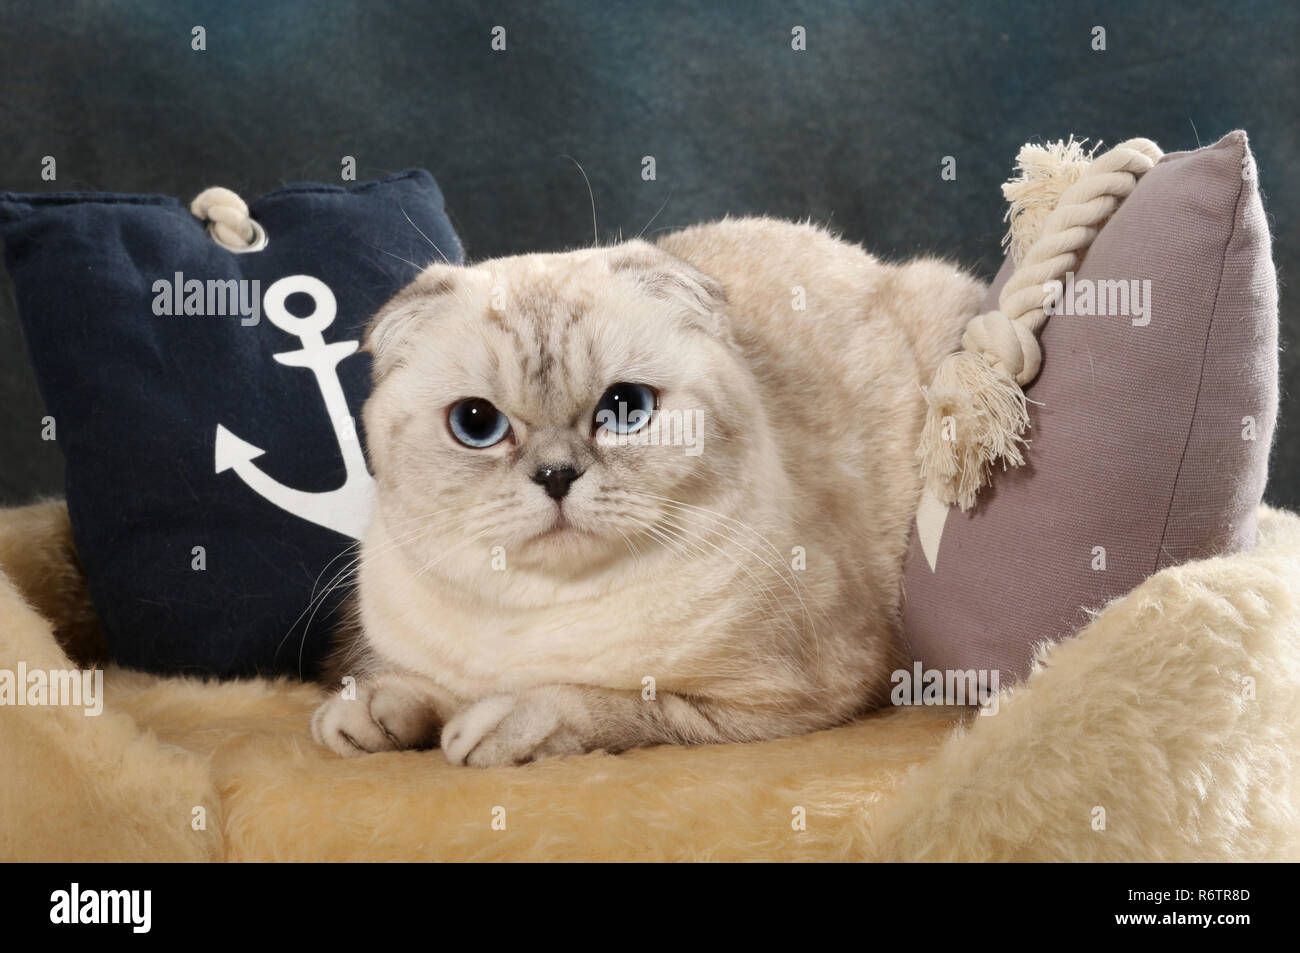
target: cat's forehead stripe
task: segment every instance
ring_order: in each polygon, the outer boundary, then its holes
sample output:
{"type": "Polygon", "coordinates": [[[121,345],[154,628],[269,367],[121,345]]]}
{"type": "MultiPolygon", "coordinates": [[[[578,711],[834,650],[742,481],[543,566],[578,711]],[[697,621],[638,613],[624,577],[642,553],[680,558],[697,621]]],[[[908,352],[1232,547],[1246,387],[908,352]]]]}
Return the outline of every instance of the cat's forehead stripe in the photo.
{"type": "Polygon", "coordinates": [[[545,270],[539,264],[523,278],[504,287],[506,308],[489,310],[489,319],[511,336],[525,379],[545,392],[569,384],[572,370],[570,360],[574,331],[590,313],[593,306],[592,296],[585,289],[575,288],[568,293],[561,289],[558,276],[545,270]]]}

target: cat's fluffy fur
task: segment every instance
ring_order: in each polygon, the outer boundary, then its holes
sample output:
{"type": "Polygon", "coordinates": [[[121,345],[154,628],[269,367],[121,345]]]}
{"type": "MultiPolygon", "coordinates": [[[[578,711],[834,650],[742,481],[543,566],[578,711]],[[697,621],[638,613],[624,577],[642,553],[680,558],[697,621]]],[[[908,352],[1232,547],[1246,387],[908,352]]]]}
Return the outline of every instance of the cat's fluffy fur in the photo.
{"type": "Polygon", "coordinates": [[[902,560],[920,486],[914,453],[924,408],[921,388],[978,307],[983,286],[951,264],[929,259],[891,266],[813,226],[745,218],[695,227],[646,243],[499,259],[468,267],[432,266],[376,315],[367,340],[375,365],[375,388],[363,414],[379,501],[359,562],[359,632],[339,647],[334,674],[355,676],[355,688],[327,699],[312,721],[315,738],[343,755],[438,744],[455,764],[500,765],[601,748],[754,740],[827,728],[883,701],[898,654],[898,604],[902,560]],[[593,411],[605,388],[623,380],[650,385],[659,393],[659,409],[643,437],[678,410],[703,414],[701,452],[634,439],[620,446],[593,427],[593,411]],[[489,449],[467,449],[448,433],[448,406],[467,397],[487,398],[510,418],[513,437],[489,449]],[[584,472],[558,504],[531,478],[539,466],[563,464],[584,472]]]}

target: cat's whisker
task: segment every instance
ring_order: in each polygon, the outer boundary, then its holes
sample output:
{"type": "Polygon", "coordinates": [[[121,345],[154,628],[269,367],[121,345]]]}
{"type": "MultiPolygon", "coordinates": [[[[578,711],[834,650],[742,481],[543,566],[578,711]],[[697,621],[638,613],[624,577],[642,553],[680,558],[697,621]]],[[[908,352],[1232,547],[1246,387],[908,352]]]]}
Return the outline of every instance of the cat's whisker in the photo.
{"type": "MultiPolygon", "coordinates": [[[[765,584],[746,566],[732,554],[725,551],[697,533],[691,535],[683,528],[672,522],[667,526],[662,525],[663,515],[659,514],[660,522],[639,521],[643,530],[659,539],[671,551],[686,550],[702,557],[707,557],[709,553],[701,543],[727,558],[742,572],[746,575],[756,590],[760,590],[777,609],[784,609],[783,605],[772,590],[765,584]]],[[[798,632],[787,610],[786,615],[791,624],[792,630],[798,632]]]]}
{"type": "MultiPolygon", "coordinates": [[[[706,508],[695,506],[665,497],[658,497],[651,494],[639,494],[648,500],[654,500],[663,505],[673,507],[680,513],[691,512],[714,523],[713,529],[721,538],[742,549],[767,569],[775,573],[797,599],[804,616],[817,659],[821,659],[821,638],[814,619],[799,589],[803,582],[798,579],[798,586],[786,575],[786,567],[774,545],[754,529],[744,522],[706,508]],[[744,529],[767,545],[778,558],[775,564],[752,550],[727,529],[730,524],[744,529]]],[[[798,627],[784,602],[780,600],[765,586],[771,598],[780,608],[793,630],[797,631],[798,627]]]]}
{"type": "MultiPolygon", "coordinates": [[[[688,539],[662,526],[648,523],[643,526],[644,532],[657,539],[670,553],[690,552],[701,558],[708,558],[709,552],[699,545],[691,543],[688,539]]],[[[759,601],[747,606],[733,617],[734,632],[741,633],[752,630],[738,624],[742,618],[751,616],[757,619],[762,617],[759,601]]],[[[758,582],[750,577],[756,588],[762,588],[758,582]]],[[[761,626],[755,625],[752,631],[757,631],[761,626]]]]}
{"type": "Polygon", "coordinates": [[[435,559],[420,567],[414,574],[414,579],[419,579],[425,576],[456,550],[463,546],[484,538],[497,531],[500,527],[493,527],[474,534],[467,538],[450,545],[435,559]]]}
{"type": "Polygon", "coordinates": [[[780,563],[784,566],[784,557],[776,546],[766,537],[744,521],[718,511],[666,497],[645,494],[647,498],[666,505],[696,512],[704,516],[724,521],[741,529],[751,534],[768,547],[780,563]]]}
{"type": "MultiPolygon", "coordinates": [[[[349,577],[354,575],[362,559],[362,541],[358,540],[349,544],[322,569],[313,586],[312,593],[306,606],[286,631],[276,649],[276,656],[293,632],[306,617],[299,649],[299,675],[302,676],[302,661],[307,637],[319,611],[333,592],[349,583],[349,577]],[[323,590],[317,593],[320,580],[339,559],[349,555],[353,557],[332,577],[323,590]]],[[[464,510],[464,507],[447,507],[430,514],[419,514],[399,521],[396,527],[405,531],[393,536],[391,528],[389,537],[377,551],[382,552],[404,545],[424,532],[429,519],[454,510],[464,510]]],[[[474,511],[484,504],[477,504],[467,509],[474,511]]]]}
{"type": "Polygon", "coordinates": [[[408,222],[416,231],[439,255],[443,263],[448,264],[455,264],[430,237],[421,229],[417,226],[403,207],[401,210],[403,215],[408,222]]]}
{"type": "MultiPolygon", "coordinates": [[[[316,595],[320,580],[339,559],[350,554],[359,556],[363,541],[358,539],[348,544],[325,565],[314,582],[311,593],[313,600],[316,595]]],[[[399,527],[412,524],[422,525],[428,519],[448,511],[453,508],[449,508],[427,515],[422,515],[406,518],[399,523],[399,527]]]]}
{"type": "Polygon", "coordinates": [[[683,510],[694,511],[705,517],[724,521],[751,534],[770,549],[776,560],[776,564],[782,568],[777,572],[790,588],[793,594],[799,599],[802,610],[815,631],[815,625],[812,615],[799,591],[804,585],[802,580],[790,569],[788,577],[784,557],[772,542],[748,524],[743,521],[712,510],[664,497],[657,497],[647,494],[649,498],[654,499],[663,504],[683,510]]]}
{"type": "MultiPolygon", "coordinates": [[[[428,519],[454,509],[450,507],[431,514],[424,514],[402,520],[397,527],[413,527],[399,538],[390,537],[389,544],[400,545],[419,535],[428,519]]],[[[335,562],[351,553],[354,557],[348,565],[352,565],[360,560],[363,542],[359,540],[349,544],[326,565],[318,576],[312,590],[312,602],[315,599],[320,580],[335,562]]],[[[337,573],[331,580],[331,584],[341,575],[337,573]]],[[[301,620],[301,614],[290,630],[301,620]]],[[[309,601],[308,608],[313,604],[309,601]]],[[[327,590],[331,586],[327,583],[327,590]]]]}
{"type": "Polygon", "coordinates": [[[646,231],[667,205],[673,194],[672,189],[659,207],[646,224],[637,234],[636,239],[640,239],[644,235],[646,231]]]}
{"type": "MultiPolygon", "coordinates": [[[[646,498],[675,509],[680,513],[691,513],[707,519],[721,527],[718,532],[744,548],[751,555],[780,576],[793,591],[796,585],[802,586],[802,581],[795,577],[786,575],[786,565],[779,551],[766,537],[742,521],[718,512],[667,498],[646,494],[646,498]],[[766,557],[751,550],[732,534],[723,531],[729,525],[744,530],[755,537],[770,549],[776,561],[770,563],[766,557]]],[[[794,591],[795,596],[801,598],[798,592],[794,591]]]]}
{"type": "MultiPolygon", "coordinates": [[[[797,635],[799,630],[794,618],[785,604],[767,584],[762,581],[746,563],[733,553],[709,540],[700,532],[677,522],[670,517],[664,517],[669,526],[687,535],[693,535],[706,545],[733,562],[762,592],[773,606],[784,615],[792,632],[797,635]]],[[[728,537],[724,532],[715,530],[724,541],[732,543],[752,555],[757,556],[733,538],[728,537]]]]}
{"type": "Polygon", "coordinates": [[[397,255],[379,247],[369,243],[365,243],[369,247],[376,251],[409,265],[417,274],[423,270],[422,266],[401,256],[397,255]]]}
{"type": "Polygon", "coordinates": [[[614,526],[614,532],[616,532],[624,542],[626,547],[631,555],[636,566],[642,570],[648,570],[648,565],[643,555],[635,545],[627,534],[620,529],[614,526]]]}
{"type": "Polygon", "coordinates": [[[576,165],[584,180],[588,189],[591,205],[593,232],[593,238],[592,247],[599,247],[599,236],[596,213],[596,205],[592,188],[588,177],[580,162],[572,156],[564,153],[563,157],[568,159],[576,165]]]}
{"type": "MultiPolygon", "coordinates": [[[[303,676],[302,665],[307,637],[311,630],[317,615],[332,593],[348,584],[351,577],[355,576],[363,557],[358,543],[358,554],[335,574],[323,590],[309,602],[307,606],[291,626],[277,648],[277,654],[305,614],[307,619],[303,627],[303,632],[298,653],[299,675],[303,676]]],[[[416,527],[401,538],[387,544],[388,548],[394,548],[419,535],[419,528],[416,527]]]]}

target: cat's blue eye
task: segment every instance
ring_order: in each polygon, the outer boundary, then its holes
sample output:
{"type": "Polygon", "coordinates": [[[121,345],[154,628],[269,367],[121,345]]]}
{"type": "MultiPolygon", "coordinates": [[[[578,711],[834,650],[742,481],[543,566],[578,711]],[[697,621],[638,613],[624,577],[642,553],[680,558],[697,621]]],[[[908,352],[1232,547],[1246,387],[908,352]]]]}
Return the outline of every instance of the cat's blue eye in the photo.
{"type": "Polygon", "coordinates": [[[605,429],[618,434],[628,434],[636,432],[649,423],[657,403],[657,394],[655,390],[645,385],[620,381],[608,388],[598,403],[595,413],[594,422],[597,430],[605,429]]]}
{"type": "Polygon", "coordinates": [[[448,427],[454,438],[463,445],[473,448],[486,448],[497,444],[510,433],[510,421],[491,402],[480,398],[468,398],[455,403],[448,411],[448,427]]]}

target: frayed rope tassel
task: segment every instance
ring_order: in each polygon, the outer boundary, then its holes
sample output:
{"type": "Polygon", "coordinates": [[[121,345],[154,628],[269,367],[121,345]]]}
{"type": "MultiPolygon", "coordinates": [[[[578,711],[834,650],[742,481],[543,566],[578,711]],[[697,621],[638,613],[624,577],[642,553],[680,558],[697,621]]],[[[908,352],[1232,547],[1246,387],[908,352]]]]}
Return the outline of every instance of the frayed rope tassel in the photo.
{"type": "Polygon", "coordinates": [[[988,484],[993,465],[1001,460],[1003,467],[1023,465],[1024,431],[1029,427],[1028,402],[1022,390],[1006,372],[989,364],[980,354],[964,351],[949,356],[940,364],[930,386],[922,389],[929,408],[921,436],[920,474],[942,502],[958,505],[964,512],[973,506],[979,489],[988,484]]]}
{"type": "Polygon", "coordinates": [[[917,451],[923,484],[942,503],[970,510],[980,490],[991,482],[993,466],[1016,467],[1024,465],[1025,432],[1029,427],[1028,400],[1023,391],[1038,375],[1042,357],[1037,337],[1048,316],[1043,295],[1047,284],[1076,268],[1108,218],[1162,154],[1148,139],[1128,140],[1098,158],[1073,139],[1041,147],[1027,145],[1018,156],[1019,174],[1003,188],[1011,204],[1008,242],[1017,268],[1001,291],[998,310],[975,316],[967,325],[960,350],[941,361],[929,386],[922,389],[928,408],[917,451]]]}

